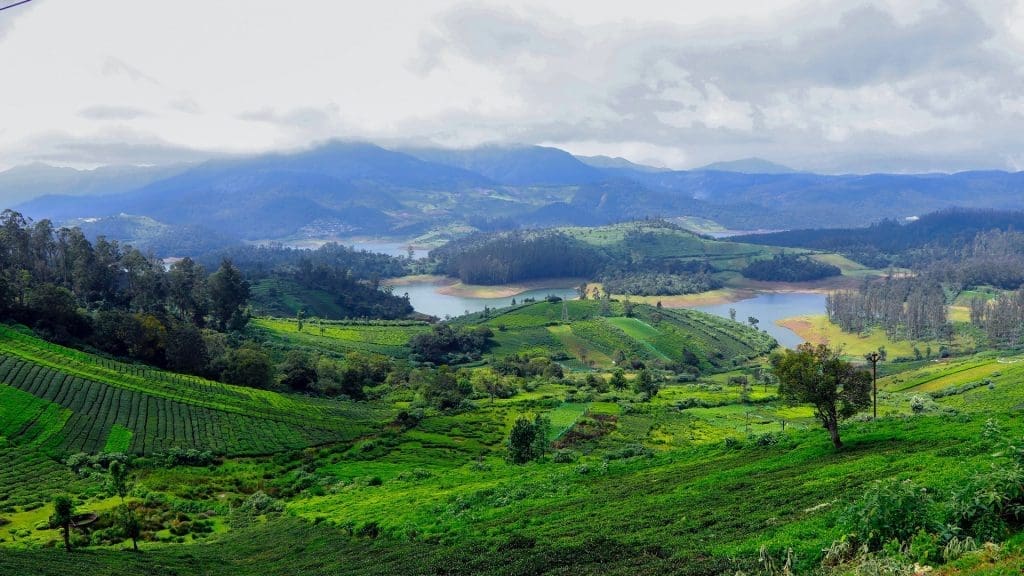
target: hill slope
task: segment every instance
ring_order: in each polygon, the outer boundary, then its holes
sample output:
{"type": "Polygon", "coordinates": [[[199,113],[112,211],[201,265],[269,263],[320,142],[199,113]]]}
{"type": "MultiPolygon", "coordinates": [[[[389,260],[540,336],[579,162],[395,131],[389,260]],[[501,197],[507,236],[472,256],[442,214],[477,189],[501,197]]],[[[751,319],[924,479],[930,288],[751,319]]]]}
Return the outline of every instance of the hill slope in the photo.
{"type": "Polygon", "coordinates": [[[34,446],[54,454],[112,450],[146,454],[177,448],[207,450],[222,454],[262,454],[317,445],[328,442],[350,440],[368,431],[375,412],[344,403],[282,395],[268,391],[227,385],[198,378],[107,360],[46,342],[6,327],[0,327],[0,392],[11,400],[3,402],[6,413],[0,433],[16,444],[34,446]]]}
{"type": "Polygon", "coordinates": [[[507,354],[548,355],[560,359],[567,369],[614,369],[617,357],[651,363],[688,364],[693,370],[716,371],[733,368],[770,351],[777,344],[770,336],[745,325],[693,310],[668,310],[638,304],[627,318],[623,302],[609,302],[607,312],[603,312],[601,302],[590,300],[575,300],[560,302],[541,301],[460,318],[456,323],[488,326],[493,330],[496,346],[488,353],[493,359],[507,354]]]}

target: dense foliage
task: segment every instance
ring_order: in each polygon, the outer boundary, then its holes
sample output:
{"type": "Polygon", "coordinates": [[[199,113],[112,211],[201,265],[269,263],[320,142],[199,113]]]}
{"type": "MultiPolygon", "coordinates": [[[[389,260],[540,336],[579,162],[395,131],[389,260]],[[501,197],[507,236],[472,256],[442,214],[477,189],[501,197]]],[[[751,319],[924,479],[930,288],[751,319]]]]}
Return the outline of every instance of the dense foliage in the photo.
{"type": "Polygon", "coordinates": [[[1024,283],[1024,226],[1024,212],[985,210],[952,209],[925,215],[916,220],[904,223],[887,219],[866,228],[801,230],[737,237],[744,242],[815,249],[842,253],[863,264],[878,268],[893,266],[935,271],[946,281],[962,286],[991,285],[1006,289],[1015,289],[1024,283]]]}
{"type": "Polygon", "coordinates": [[[605,276],[600,279],[605,291],[614,294],[645,296],[688,294],[698,293],[717,289],[722,287],[723,283],[709,274],[701,272],[693,274],[675,274],[652,272],[641,272],[630,274],[605,276]]]}
{"type": "Polygon", "coordinates": [[[310,316],[338,319],[349,318],[403,318],[414,311],[406,298],[393,294],[390,289],[382,288],[380,282],[382,278],[404,275],[408,269],[406,260],[385,255],[350,248],[334,243],[328,243],[315,250],[305,250],[274,246],[249,246],[230,249],[219,255],[230,260],[254,285],[252,304],[262,314],[293,316],[301,311],[310,316]]]}
{"type": "Polygon", "coordinates": [[[973,325],[983,329],[990,345],[1003,348],[1024,345],[1024,288],[1013,292],[1004,292],[990,300],[979,297],[975,297],[970,300],[970,320],[973,325]]]}
{"type": "Polygon", "coordinates": [[[830,320],[847,331],[860,332],[872,327],[882,327],[892,340],[898,337],[917,340],[942,338],[949,335],[951,328],[947,318],[945,293],[939,282],[932,275],[901,278],[888,277],[881,281],[865,282],[858,290],[838,291],[829,294],[826,301],[826,309],[830,320]]]}
{"type": "Polygon", "coordinates": [[[458,278],[466,283],[492,285],[556,276],[571,277],[591,277],[602,267],[603,259],[597,251],[560,233],[554,232],[533,233],[513,232],[496,235],[474,235],[432,251],[429,255],[438,262],[438,270],[444,274],[458,278]]]}
{"type": "Polygon", "coordinates": [[[784,400],[792,404],[810,404],[814,407],[815,415],[829,434],[832,442],[836,449],[843,447],[839,432],[839,421],[848,418],[871,404],[871,374],[839,358],[839,353],[823,345],[815,346],[804,342],[795,351],[787,350],[772,357],[772,369],[779,382],[779,393],[784,400]]]}
{"type": "Polygon", "coordinates": [[[763,281],[798,282],[817,280],[842,274],[837,266],[817,261],[807,256],[781,253],[768,260],[756,260],[741,271],[745,277],[763,281]]]}

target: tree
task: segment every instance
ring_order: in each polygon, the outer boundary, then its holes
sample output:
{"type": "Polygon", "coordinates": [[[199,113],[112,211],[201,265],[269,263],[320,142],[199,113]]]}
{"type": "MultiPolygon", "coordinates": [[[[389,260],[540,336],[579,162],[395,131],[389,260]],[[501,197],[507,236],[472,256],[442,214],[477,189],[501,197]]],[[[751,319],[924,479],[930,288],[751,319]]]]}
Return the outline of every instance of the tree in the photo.
{"type": "Polygon", "coordinates": [[[247,323],[242,309],[249,297],[250,289],[249,285],[243,278],[240,271],[234,266],[230,260],[225,259],[218,270],[209,277],[208,288],[212,306],[212,312],[215,320],[220,330],[233,329],[241,329],[247,323]]]}
{"type": "Polygon", "coordinates": [[[226,365],[221,376],[227,383],[257,388],[271,388],[274,381],[274,367],[268,355],[258,348],[247,345],[229,352],[226,356],[226,365]]]}
{"type": "Polygon", "coordinates": [[[138,552],[137,540],[139,536],[140,528],[139,523],[133,511],[125,504],[125,497],[130,493],[132,486],[132,480],[129,473],[128,465],[116,460],[110,463],[109,470],[111,490],[119,496],[121,503],[121,512],[120,517],[125,534],[132,539],[133,549],[138,552]]]}
{"type": "Polygon", "coordinates": [[[54,512],[51,518],[51,524],[62,527],[63,533],[63,537],[66,551],[71,552],[70,533],[70,527],[74,513],[74,507],[69,497],[65,495],[58,495],[54,500],[54,512]]]}
{"type": "Polygon", "coordinates": [[[468,397],[472,390],[471,384],[466,380],[461,380],[447,365],[442,365],[436,370],[426,371],[420,374],[425,377],[422,391],[424,398],[429,404],[442,411],[450,411],[460,407],[464,399],[468,397]]]}
{"type": "Polygon", "coordinates": [[[521,464],[541,458],[547,450],[547,438],[550,425],[548,419],[538,414],[532,420],[524,415],[518,416],[510,432],[508,444],[510,462],[521,464]]]}
{"type": "Polygon", "coordinates": [[[647,399],[653,398],[658,392],[660,388],[659,384],[654,378],[652,373],[648,369],[644,369],[639,372],[635,383],[637,392],[641,393],[647,399]]]}
{"type": "Polygon", "coordinates": [[[204,374],[210,362],[210,356],[203,335],[196,327],[186,323],[179,323],[171,327],[166,336],[165,355],[168,367],[175,371],[196,374],[204,374]]]}
{"type": "Polygon", "coordinates": [[[209,307],[209,298],[205,276],[205,272],[202,266],[197,264],[190,258],[185,258],[171,265],[168,275],[168,293],[169,299],[181,319],[190,321],[198,327],[203,328],[205,316],[209,307]]]}
{"type": "Polygon", "coordinates": [[[759,324],[759,320],[756,317],[750,316],[748,318],[748,323],[749,323],[751,327],[756,329],[758,324],[759,324]]]}
{"type": "Polygon", "coordinates": [[[610,382],[611,386],[618,390],[622,390],[626,388],[627,382],[623,370],[618,369],[613,372],[610,382]]]}
{"type": "Polygon", "coordinates": [[[792,405],[806,403],[814,407],[815,415],[829,433],[832,443],[838,451],[842,446],[839,431],[839,420],[850,417],[858,411],[871,405],[871,377],[869,372],[857,369],[851,364],[840,359],[839,353],[825,346],[806,343],[799,346],[796,351],[788,350],[771,358],[773,371],[779,382],[779,392],[784,401],[792,405]]]}
{"type": "Polygon", "coordinates": [[[735,321],[737,312],[735,308],[729,308],[729,315],[731,320],[735,321]]]}
{"type": "Polygon", "coordinates": [[[299,391],[307,391],[317,382],[318,378],[315,361],[308,353],[298,350],[292,350],[287,353],[285,360],[280,369],[281,373],[281,384],[288,389],[299,391]]]}

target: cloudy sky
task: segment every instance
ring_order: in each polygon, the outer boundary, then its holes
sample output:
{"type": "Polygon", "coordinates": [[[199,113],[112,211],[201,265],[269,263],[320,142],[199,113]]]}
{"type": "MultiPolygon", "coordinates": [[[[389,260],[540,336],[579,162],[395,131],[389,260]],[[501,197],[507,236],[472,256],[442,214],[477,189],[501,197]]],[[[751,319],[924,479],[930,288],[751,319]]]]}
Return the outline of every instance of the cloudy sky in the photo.
{"type": "Polygon", "coordinates": [[[1024,1],[754,1],[506,2],[267,0],[36,0],[0,13],[0,168],[33,161],[80,166],[129,163],[151,164],[307,146],[330,138],[365,139],[389,146],[433,144],[458,147],[497,142],[551,144],[581,154],[605,154],[679,169],[755,155],[803,169],[831,172],[964,170],[977,168],[1024,169],[1024,1]]]}

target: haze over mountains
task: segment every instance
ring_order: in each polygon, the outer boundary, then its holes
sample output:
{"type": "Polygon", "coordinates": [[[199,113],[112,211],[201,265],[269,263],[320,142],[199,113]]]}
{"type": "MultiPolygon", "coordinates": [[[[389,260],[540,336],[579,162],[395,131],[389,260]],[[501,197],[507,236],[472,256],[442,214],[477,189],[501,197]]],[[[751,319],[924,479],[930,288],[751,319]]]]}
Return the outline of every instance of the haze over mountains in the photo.
{"type": "Polygon", "coordinates": [[[305,151],[209,160],[201,164],[164,167],[101,168],[90,172],[36,165],[0,172],[0,197],[34,219],[49,218],[61,224],[89,217],[93,233],[127,229],[123,214],[135,217],[131,225],[149,230],[215,230],[217,239],[260,240],[388,235],[409,238],[449,224],[467,224],[483,229],[514,226],[593,225],[646,217],[699,216],[734,229],[778,229],[862,226],[884,218],[904,218],[955,206],[1009,209],[1024,209],[1024,174],[998,171],[911,175],[825,175],[802,173],[757,158],[718,163],[687,171],[666,170],[603,157],[578,158],[558,148],[535,146],[492,146],[466,150],[426,149],[389,150],[364,142],[332,142],[305,151]]]}

